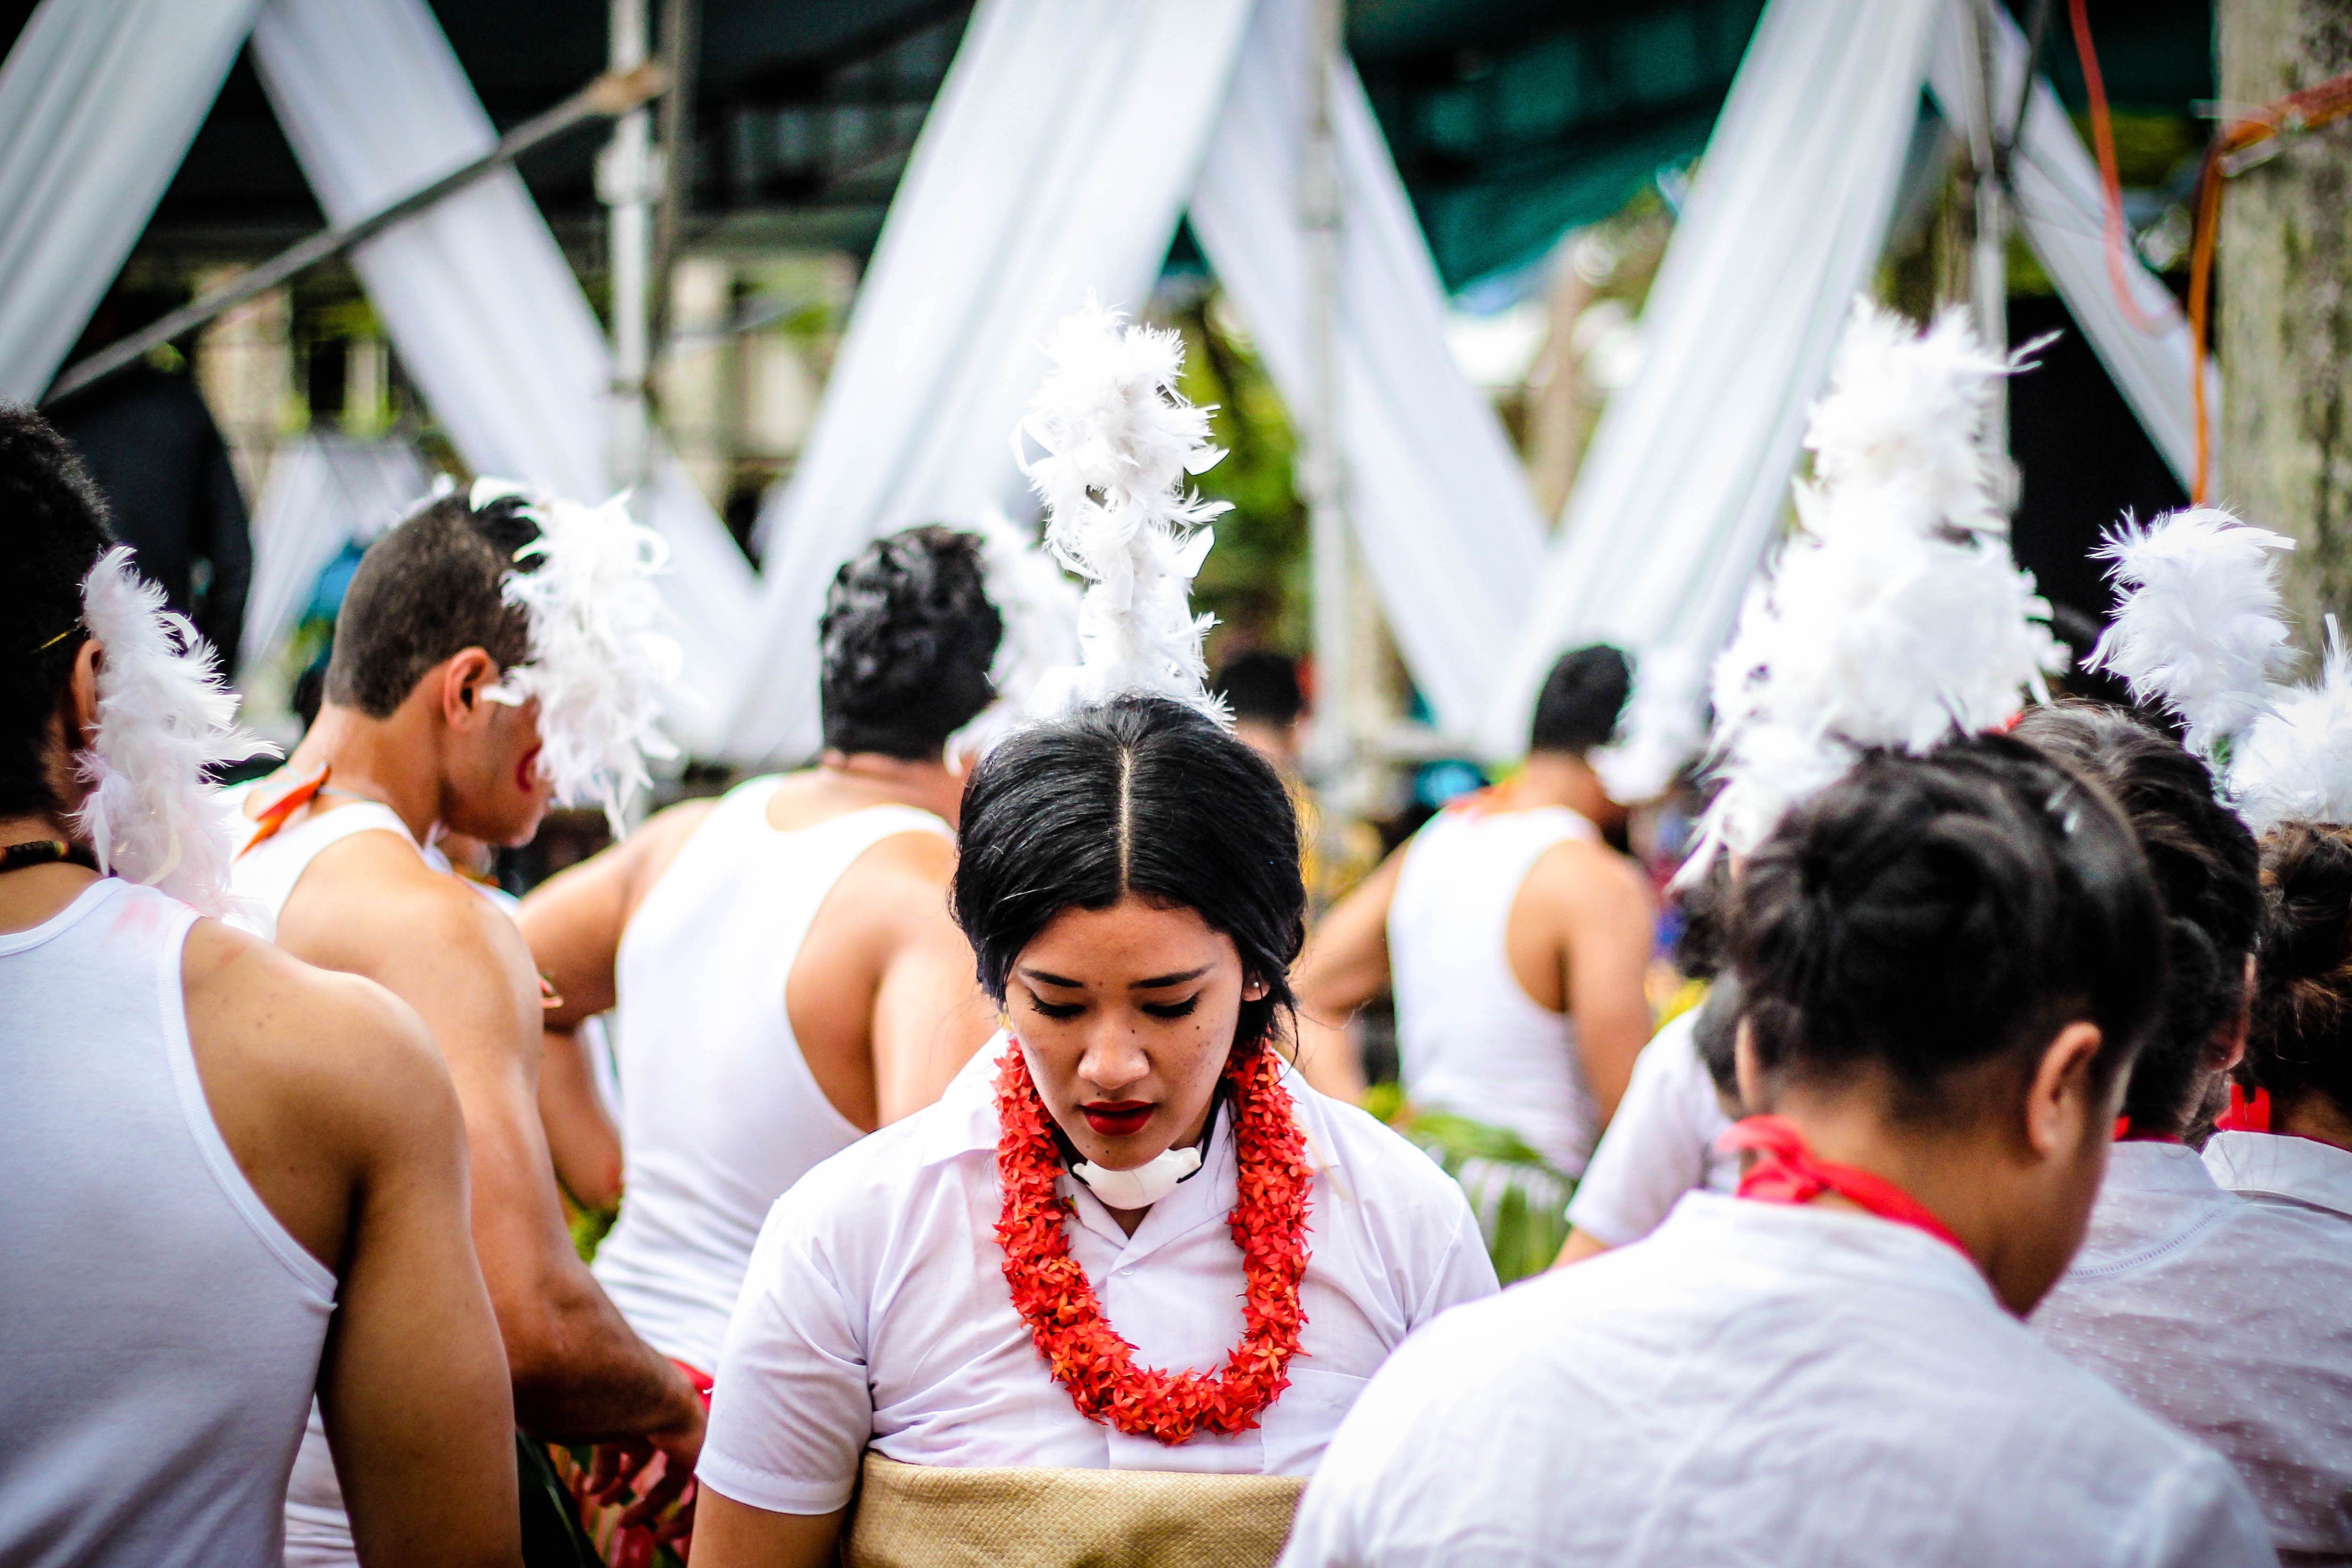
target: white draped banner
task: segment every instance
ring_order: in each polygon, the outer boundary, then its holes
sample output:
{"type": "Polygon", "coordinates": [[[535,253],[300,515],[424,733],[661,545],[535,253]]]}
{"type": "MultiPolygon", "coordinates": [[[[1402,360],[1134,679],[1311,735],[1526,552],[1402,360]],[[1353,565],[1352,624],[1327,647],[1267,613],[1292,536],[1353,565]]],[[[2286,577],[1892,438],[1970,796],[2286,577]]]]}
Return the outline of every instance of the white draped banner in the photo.
{"type": "Polygon", "coordinates": [[[1488,751],[1503,756],[1522,744],[1527,715],[1546,668],[1562,648],[1601,637],[1659,665],[1703,661],[1721,644],[1780,517],[1807,405],[1823,383],[1837,334],[1881,250],[1943,0],[1770,0],[1738,71],[1643,311],[1643,360],[1633,382],[1612,397],[1583,462],[1506,679],[1496,686],[1482,734],[1488,751]]]}
{"type": "MultiPolygon", "coordinates": [[[[2117,300],[2105,237],[2104,194],[2095,161],[2045,79],[2035,79],[2017,136],[2011,167],[2017,222],[2085,337],[2185,490],[2193,483],[2195,458],[2191,340],[2188,320],[2166,285],[2127,253],[2124,281],[2150,332],[2133,321],[2117,300]]],[[[1928,79],[1939,110],[1955,124],[1966,124],[1969,71],[1961,51],[1975,48],[1961,9],[1954,5],[1945,14],[1928,79]]],[[[2027,42],[2006,13],[1995,6],[1994,101],[2005,114],[2017,101],[2018,79],[2028,53],[2027,42]]],[[[2220,374],[2209,360],[2206,369],[2209,412],[2218,428],[2221,391],[2220,374]]]]}
{"type": "Polygon", "coordinates": [[[143,230],[210,109],[247,33],[259,0],[47,0],[32,15],[0,68],[0,399],[31,403],[46,390],[143,230]]]}
{"type": "MultiPolygon", "coordinates": [[[[613,489],[606,444],[611,359],[594,313],[519,175],[510,169],[495,174],[362,245],[352,259],[399,354],[470,468],[593,499],[613,489]]],[[[256,66],[299,161],[332,221],[359,218],[490,150],[495,131],[425,0],[269,0],[252,33],[256,66]]],[[[673,459],[664,458],[639,511],[670,541],[675,570],[662,580],[687,650],[687,679],[704,700],[672,719],[681,739],[697,751],[714,751],[751,626],[753,576],[712,510],[673,459]]]]}

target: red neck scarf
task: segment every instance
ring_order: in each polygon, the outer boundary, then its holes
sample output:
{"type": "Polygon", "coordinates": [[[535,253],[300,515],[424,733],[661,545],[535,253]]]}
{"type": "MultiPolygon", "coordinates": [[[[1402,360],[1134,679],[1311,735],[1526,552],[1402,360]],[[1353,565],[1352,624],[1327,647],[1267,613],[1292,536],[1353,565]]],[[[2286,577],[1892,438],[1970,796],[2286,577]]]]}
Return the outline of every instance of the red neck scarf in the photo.
{"type": "Polygon", "coordinates": [[[1740,1180],[1738,1197],[1790,1205],[1803,1205],[1824,1194],[1835,1194],[1877,1217],[1918,1229],[1958,1250],[1976,1267],[1975,1260],[1953,1232],[1929,1209],[1896,1184],[1869,1172],[1822,1160],[1812,1152],[1799,1129],[1785,1118],[1758,1115],[1740,1121],[1723,1135],[1722,1147],[1753,1152],[1755,1157],[1740,1180]]]}

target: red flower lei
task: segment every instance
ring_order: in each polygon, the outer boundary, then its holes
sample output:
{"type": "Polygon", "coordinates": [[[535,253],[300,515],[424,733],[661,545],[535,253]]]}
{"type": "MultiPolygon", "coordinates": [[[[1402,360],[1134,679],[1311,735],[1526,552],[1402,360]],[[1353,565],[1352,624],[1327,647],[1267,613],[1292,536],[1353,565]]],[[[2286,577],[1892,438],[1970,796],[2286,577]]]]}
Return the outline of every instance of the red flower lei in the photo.
{"type": "Polygon", "coordinates": [[[1246,1286],[1244,1334],[1220,1373],[1171,1373],[1137,1365],[1134,1346],[1110,1327],[1082,1267],[1071,1254],[1063,1224],[1069,1205],[1055,1191],[1064,1164],[1023,1050],[1016,1040],[1005,1054],[996,1081],[1000,1134],[997,1162],[1003,1203],[996,1229],[1014,1306],[1030,1329],[1034,1344],[1082,1415],[1173,1447],[1203,1431],[1227,1436],[1248,1430],[1289,1384],[1287,1368],[1305,1321],[1298,1297],[1306,1265],[1307,1198],[1312,1176],[1275,1054],[1262,1048],[1237,1054],[1224,1075],[1232,1098],[1237,1151],[1237,1198],[1227,1223],[1243,1257],[1246,1286]]]}

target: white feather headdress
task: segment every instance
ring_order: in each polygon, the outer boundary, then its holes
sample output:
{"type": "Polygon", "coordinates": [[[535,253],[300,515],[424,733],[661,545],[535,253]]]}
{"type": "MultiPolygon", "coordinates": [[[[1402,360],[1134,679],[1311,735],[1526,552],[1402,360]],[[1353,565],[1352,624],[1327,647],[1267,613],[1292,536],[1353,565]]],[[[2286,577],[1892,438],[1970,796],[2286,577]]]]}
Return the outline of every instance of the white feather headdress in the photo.
{"type": "Polygon", "coordinates": [[[1020,722],[1040,684],[1053,672],[1076,665],[1080,658],[1077,628],[1081,596],[1077,586],[1040,548],[1041,541],[991,507],[961,530],[979,539],[986,595],[999,614],[1003,630],[990,672],[995,700],[949,741],[950,754],[982,755],[1020,722]]]}
{"type": "Polygon", "coordinates": [[[1045,542],[1055,557],[1087,583],[1078,615],[1079,661],[1047,674],[1032,697],[1032,711],[1043,718],[1122,692],[1152,692],[1187,702],[1223,720],[1223,708],[1207,691],[1202,642],[1213,617],[1192,614],[1188,589],[1214,539],[1207,521],[1228,508],[1189,491],[1186,478],[1213,467],[1224,454],[1206,441],[1210,409],[1192,406],[1176,390],[1182,341],[1174,331],[1129,325],[1090,298],[1083,310],[1061,322],[1045,346],[1053,368],[1015,434],[1016,454],[1046,510],[1045,542]],[[1046,454],[1029,462],[1019,447],[1024,434],[1046,454]]]}
{"type": "Polygon", "coordinates": [[[472,487],[467,504],[476,510],[507,495],[522,499],[541,537],[517,552],[518,569],[505,577],[504,597],[527,612],[531,656],[508,671],[490,695],[506,702],[538,700],[541,769],[561,801],[599,803],[618,836],[635,796],[651,784],[645,759],[675,757],[678,752],[656,727],[665,701],[675,696],[683,655],[677,642],[661,629],[667,615],[653,579],[667,563],[667,542],[630,517],[623,495],[593,507],[534,491],[509,481],[482,478],[472,487]]]}
{"type": "Polygon", "coordinates": [[[1667,648],[1634,659],[1632,689],[1615,735],[1607,745],[1592,752],[1588,758],[1612,799],[1628,805],[1655,800],[1666,791],[1682,767],[1701,753],[1706,740],[1703,713],[1706,692],[1706,673],[1703,662],[1684,649],[1667,648]]]}
{"type": "Polygon", "coordinates": [[[210,916],[228,910],[227,879],[235,847],[226,816],[205,774],[211,766],[278,752],[277,749],[235,725],[238,699],[220,680],[214,654],[187,618],[166,608],[163,592],[137,573],[128,546],[110,549],[90,570],[82,584],[83,625],[103,651],[97,677],[98,714],[91,746],[76,756],[78,773],[92,789],[75,814],[74,829],[90,844],[104,871],[152,886],[210,916]]]}
{"type": "Polygon", "coordinates": [[[2332,824],[2352,823],[2352,657],[2347,654],[2336,616],[2326,616],[2321,674],[2316,683],[2297,689],[2272,689],[2267,707],[2229,749],[2229,780],[2240,813],[2258,835],[2292,820],[2332,824]]]}
{"type": "Polygon", "coordinates": [[[2124,679],[2136,700],[2168,710],[2181,720],[2189,749],[2225,762],[2228,745],[2270,709],[2272,676],[2294,658],[2281,606],[2276,556],[2294,547],[2290,538],[2246,524],[2220,508],[2194,508],[2174,512],[2144,528],[2126,521],[2105,539],[2099,555],[2114,563],[2108,574],[2119,590],[2117,607],[2089,660],[2124,679]]]}
{"type": "Polygon", "coordinates": [[[2021,365],[1985,352],[1958,311],[1945,311],[1924,334],[1865,300],[1859,302],[1834,360],[1830,388],[1812,411],[1805,443],[1814,455],[1814,479],[1794,489],[1801,529],[1781,548],[1770,575],[1750,589],[1734,639],[1716,664],[1712,687],[1717,728],[1712,753],[1723,786],[1707,810],[1685,878],[1702,874],[1717,850],[1752,851],[1792,804],[1839,778],[1864,747],[1924,752],[1952,734],[1990,729],[2014,714],[2026,696],[2045,696],[2044,676],[2064,668],[2063,650],[2046,626],[2050,607],[2009,554],[1990,458],[1979,438],[1996,379],[2021,365]]]}

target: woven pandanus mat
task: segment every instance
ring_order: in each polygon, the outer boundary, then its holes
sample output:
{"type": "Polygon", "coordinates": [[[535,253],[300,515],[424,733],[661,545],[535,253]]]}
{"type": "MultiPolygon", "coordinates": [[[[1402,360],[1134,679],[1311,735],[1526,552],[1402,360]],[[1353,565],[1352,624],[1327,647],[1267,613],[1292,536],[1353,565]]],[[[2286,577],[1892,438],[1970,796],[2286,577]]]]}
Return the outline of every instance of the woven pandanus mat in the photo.
{"type": "Polygon", "coordinates": [[[842,1556],[848,1568],[1271,1568],[1288,1535],[1304,1478],[1041,1468],[950,1468],[901,1464],[868,1451],[842,1556]]]}

